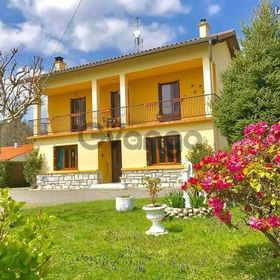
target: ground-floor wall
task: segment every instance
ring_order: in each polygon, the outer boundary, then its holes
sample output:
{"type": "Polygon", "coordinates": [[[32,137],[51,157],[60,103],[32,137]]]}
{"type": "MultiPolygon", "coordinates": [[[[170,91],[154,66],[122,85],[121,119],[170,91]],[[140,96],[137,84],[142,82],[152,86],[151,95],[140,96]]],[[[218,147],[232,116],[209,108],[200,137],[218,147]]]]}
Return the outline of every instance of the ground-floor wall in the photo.
{"type": "Polygon", "coordinates": [[[181,186],[181,181],[180,181],[182,169],[184,169],[182,167],[174,168],[166,167],[168,168],[164,168],[158,169],[160,168],[142,169],[130,169],[132,170],[127,169],[122,171],[122,176],[121,180],[123,184],[126,188],[134,187],[144,187],[143,182],[143,178],[146,177],[160,178],[161,182],[161,187],[164,188],[176,188],[181,186]]]}
{"type": "Polygon", "coordinates": [[[150,137],[173,135],[179,135],[181,144],[181,163],[183,164],[187,153],[195,142],[205,140],[216,149],[221,148],[220,143],[217,138],[217,133],[211,120],[198,122],[168,125],[150,128],[132,129],[129,130],[125,129],[112,132],[104,132],[98,133],[74,135],[37,139],[34,144],[40,151],[44,158],[44,166],[42,171],[42,175],[38,177],[37,184],[42,188],[54,188],[55,184],[61,188],[69,188],[66,186],[89,188],[96,183],[108,183],[112,181],[112,163],[110,142],[115,141],[121,141],[122,173],[121,179],[127,187],[133,187],[142,186],[142,177],[147,176],[154,176],[162,178],[162,187],[175,187],[179,185],[178,178],[183,168],[183,165],[148,166],[147,162],[146,139],[150,137]],[[64,145],[77,145],[77,152],[78,156],[77,163],[77,170],[61,171],[54,171],[54,151],[55,147],[64,145]]]}
{"type": "Polygon", "coordinates": [[[102,176],[101,172],[96,171],[98,172],[93,172],[71,173],[64,173],[48,174],[38,175],[37,178],[37,188],[40,189],[54,189],[58,190],[63,189],[87,189],[92,188],[97,184],[101,183],[102,181],[102,176]]]}

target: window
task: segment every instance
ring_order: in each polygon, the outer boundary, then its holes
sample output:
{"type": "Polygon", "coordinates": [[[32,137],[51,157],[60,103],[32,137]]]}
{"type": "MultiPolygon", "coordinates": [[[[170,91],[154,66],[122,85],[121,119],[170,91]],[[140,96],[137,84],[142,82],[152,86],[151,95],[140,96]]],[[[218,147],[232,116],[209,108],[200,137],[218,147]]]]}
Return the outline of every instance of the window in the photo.
{"type": "Polygon", "coordinates": [[[179,82],[178,81],[174,82],[165,84],[159,84],[159,116],[160,120],[169,120],[176,119],[180,118],[180,101],[179,82]]]}
{"type": "Polygon", "coordinates": [[[77,163],[77,145],[73,145],[71,146],[59,146],[54,148],[54,170],[59,170],[76,169],[78,168],[77,163]]]}
{"type": "Polygon", "coordinates": [[[147,163],[148,165],[171,164],[177,164],[181,163],[181,151],[180,138],[179,134],[174,136],[157,137],[151,138],[147,138],[146,140],[147,158],[147,163]]]}

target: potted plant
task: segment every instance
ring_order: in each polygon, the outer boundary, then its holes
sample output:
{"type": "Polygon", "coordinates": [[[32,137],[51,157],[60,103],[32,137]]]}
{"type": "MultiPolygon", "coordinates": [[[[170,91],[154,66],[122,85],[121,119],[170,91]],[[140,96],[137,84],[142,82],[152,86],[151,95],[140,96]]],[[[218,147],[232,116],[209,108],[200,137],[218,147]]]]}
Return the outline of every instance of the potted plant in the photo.
{"type": "Polygon", "coordinates": [[[161,189],[160,186],[160,182],[161,182],[159,178],[154,178],[146,177],[143,179],[143,183],[149,193],[150,198],[151,200],[151,204],[145,205],[142,209],[146,212],[146,216],[152,223],[152,224],[151,228],[146,231],[147,236],[148,235],[160,235],[168,233],[168,232],[164,227],[164,226],[160,224],[165,215],[163,210],[168,206],[164,204],[158,204],[157,202],[158,194],[161,189]]]}
{"type": "Polygon", "coordinates": [[[117,197],[116,198],[116,210],[120,212],[124,212],[133,210],[134,206],[134,198],[131,196],[119,196],[117,197]]]}

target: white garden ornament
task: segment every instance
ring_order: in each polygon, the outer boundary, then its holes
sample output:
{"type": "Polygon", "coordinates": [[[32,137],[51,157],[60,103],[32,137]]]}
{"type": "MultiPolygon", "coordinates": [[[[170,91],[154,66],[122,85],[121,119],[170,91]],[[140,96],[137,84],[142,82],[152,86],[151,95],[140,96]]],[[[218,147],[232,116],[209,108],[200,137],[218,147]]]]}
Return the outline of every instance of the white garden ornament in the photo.
{"type": "Polygon", "coordinates": [[[130,196],[119,196],[121,197],[116,197],[116,210],[120,212],[124,212],[128,211],[133,210],[134,206],[134,198],[130,196]]]}
{"type": "Polygon", "coordinates": [[[148,205],[144,206],[143,209],[146,213],[146,218],[150,220],[152,222],[152,226],[146,232],[147,235],[160,235],[167,234],[168,232],[160,222],[161,222],[165,215],[164,210],[164,209],[168,206],[164,204],[162,205],[156,205],[158,206],[148,205]]]}

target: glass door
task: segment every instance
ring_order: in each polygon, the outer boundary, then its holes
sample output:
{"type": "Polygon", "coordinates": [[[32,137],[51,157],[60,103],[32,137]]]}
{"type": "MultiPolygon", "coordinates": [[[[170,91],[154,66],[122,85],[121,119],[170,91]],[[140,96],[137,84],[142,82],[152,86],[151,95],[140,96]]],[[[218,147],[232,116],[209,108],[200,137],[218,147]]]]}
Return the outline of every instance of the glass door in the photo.
{"type": "Polygon", "coordinates": [[[84,96],[83,98],[75,99],[71,99],[71,131],[82,131],[86,129],[86,101],[84,96]]]}
{"type": "Polygon", "coordinates": [[[163,84],[159,84],[159,116],[161,120],[168,120],[179,119],[180,117],[180,101],[179,82],[177,81],[175,82],[163,84]]]}
{"type": "Polygon", "coordinates": [[[120,99],[120,93],[118,92],[111,92],[111,118],[112,116],[111,125],[113,127],[117,127],[121,126],[121,116],[120,99]]]}

